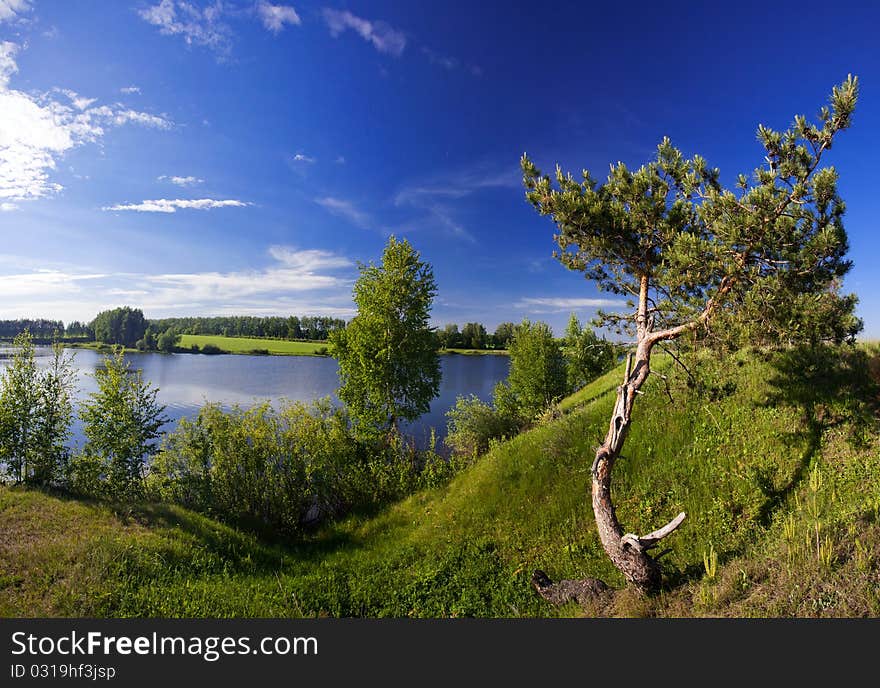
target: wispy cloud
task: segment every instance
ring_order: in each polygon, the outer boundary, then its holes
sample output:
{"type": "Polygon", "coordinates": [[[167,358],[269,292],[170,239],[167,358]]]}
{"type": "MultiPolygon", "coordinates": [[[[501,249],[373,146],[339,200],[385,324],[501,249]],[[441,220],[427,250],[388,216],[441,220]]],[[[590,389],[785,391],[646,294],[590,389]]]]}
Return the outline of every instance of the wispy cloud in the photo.
{"type": "Polygon", "coordinates": [[[460,199],[490,189],[521,189],[521,178],[518,167],[512,165],[510,169],[487,168],[484,164],[473,168],[456,172],[448,172],[418,183],[401,188],[395,196],[393,201],[397,205],[418,204],[426,199],[460,199]]]}
{"type": "Polygon", "coordinates": [[[31,9],[31,4],[30,0],[0,0],[0,22],[13,20],[21,17],[21,15],[27,12],[31,9]]]}
{"type": "Polygon", "coordinates": [[[39,313],[44,317],[61,317],[65,319],[90,319],[98,310],[119,305],[120,298],[144,309],[149,316],[223,314],[275,314],[286,313],[334,315],[342,318],[354,314],[351,293],[354,263],[346,257],[330,251],[282,246],[273,246],[268,249],[269,264],[249,270],[167,273],[158,274],[81,272],[68,269],[38,270],[0,275],[0,290],[9,297],[0,303],[0,317],[17,317],[39,313]]]}
{"type": "Polygon", "coordinates": [[[422,52],[428,59],[430,63],[440,66],[448,70],[455,70],[460,64],[458,60],[454,58],[440,54],[424,45],[422,48],[422,52]]]}
{"type": "Polygon", "coordinates": [[[194,176],[174,176],[162,175],[157,178],[158,181],[167,181],[178,186],[187,187],[204,183],[205,180],[194,176]]]}
{"type": "Polygon", "coordinates": [[[56,89],[57,91],[62,93],[68,97],[75,108],[82,111],[87,109],[92,103],[96,102],[97,98],[88,98],[80,95],[74,91],[67,89],[56,89]]]}
{"type": "Polygon", "coordinates": [[[311,164],[316,162],[316,158],[307,155],[302,153],[297,153],[292,158],[294,162],[301,162],[311,164]]]}
{"type": "Polygon", "coordinates": [[[348,11],[341,11],[328,8],[323,8],[322,15],[331,35],[335,38],[350,29],[357,33],[366,41],[372,44],[377,51],[399,57],[405,50],[407,43],[406,35],[401,31],[395,29],[384,22],[364,19],[355,15],[348,11]]]}
{"type": "Polygon", "coordinates": [[[280,33],[284,28],[285,24],[296,26],[301,25],[301,19],[294,7],[283,5],[274,5],[262,0],[257,6],[257,13],[265,28],[270,31],[276,34],[280,33]]]}
{"type": "Polygon", "coordinates": [[[131,86],[123,87],[119,89],[121,93],[130,95],[132,94],[141,95],[141,90],[138,86],[131,86]]]}
{"type": "Polygon", "coordinates": [[[571,310],[587,309],[607,307],[626,307],[626,301],[616,299],[594,298],[537,297],[539,298],[523,298],[515,304],[515,308],[521,308],[535,312],[559,312],[571,310]]]}
{"type": "Polygon", "coordinates": [[[212,49],[220,56],[228,55],[231,48],[232,33],[230,28],[223,20],[225,7],[222,0],[218,0],[203,7],[183,0],[162,0],[157,4],[138,11],[139,16],[148,23],[159,28],[163,35],[177,35],[182,37],[188,45],[197,45],[212,49]]]}
{"type": "Polygon", "coordinates": [[[316,198],[315,202],[332,214],[345,218],[353,224],[364,229],[369,228],[371,224],[371,219],[368,214],[358,209],[349,201],[332,197],[316,198]]]}
{"type": "Polygon", "coordinates": [[[0,212],[11,212],[19,209],[19,206],[17,204],[9,202],[2,202],[0,205],[0,212]]]}
{"type": "Polygon", "coordinates": [[[67,151],[85,144],[96,142],[104,136],[108,127],[132,124],[169,130],[174,125],[168,118],[123,107],[119,104],[94,106],[95,99],[82,96],[68,89],[54,89],[51,93],[62,93],[66,100],[57,100],[48,94],[36,96],[9,88],[10,79],[18,72],[16,57],[20,47],[13,42],[0,42],[0,201],[10,201],[36,199],[59,191],[63,187],[52,179],[58,161],[67,151]]]}
{"type": "Polygon", "coordinates": [[[396,206],[413,208],[428,215],[411,224],[419,226],[433,225],[438,230],[473,243],[477,240],[456,218],[460,214],[456,208],[456,203],[486,190],[502,188],[514,188],[519,186],[519,176],[515,168],[511,171],[479,165],[470,169],[453,172],[448,172],[402,188],[395,194],[393,201],[396,206]]]}
{"type": "Polygon", "coordinates": [[[228,207],[248,207],[252,203],[231,199],[227,200],[207,199],[158,199],[156,200],[147,200],[133,204],[120,204],[101,208],[105,211],[127,211],[161,213],[174,213],[179,209],[188,209],[203,210],[228,207]]]}

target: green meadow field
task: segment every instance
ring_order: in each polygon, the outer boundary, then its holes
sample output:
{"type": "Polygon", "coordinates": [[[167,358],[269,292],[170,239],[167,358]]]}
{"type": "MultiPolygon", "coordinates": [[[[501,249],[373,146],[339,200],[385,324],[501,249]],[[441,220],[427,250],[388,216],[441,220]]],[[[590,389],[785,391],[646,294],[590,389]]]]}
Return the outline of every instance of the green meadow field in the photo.
{"type": "Polygon", "coordinates": [[[325,355],[327,350],[327,342],[313,342],[258,338],[249,338],[227,337],[216,335],[197,335],[183,334],[178,344],[179,348],[187,349],[195,345],[201,349],[208,345],[215,346],[224,353],[241,354],[247,354],[256,352],[277,355],[325,355]]]}

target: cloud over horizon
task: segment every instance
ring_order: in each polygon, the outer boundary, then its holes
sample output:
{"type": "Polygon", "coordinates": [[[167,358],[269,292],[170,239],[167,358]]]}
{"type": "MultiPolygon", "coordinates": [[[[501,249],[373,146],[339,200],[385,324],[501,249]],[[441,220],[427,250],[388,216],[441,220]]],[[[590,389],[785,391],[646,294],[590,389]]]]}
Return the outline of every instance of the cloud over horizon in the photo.
{"type": "Polygon", "coordinates": [[[30,272],[0,275],[0,290],[17,298],[14,307],[7,302],[0,304],[0,318],[41,317],[59,318],[67,321],[89,319],[101,310],[126,303],[142,308],[149,317],[162,317],[166,315],[278,314],[289,313],[346,317],[355,313],[351,297],[353,261],[332,251],[273,245],[266,251],[271,263],[262,267],[248,270],[145,274],[141,273],[81,272],[68,269],[38,269],[30,272]]]}

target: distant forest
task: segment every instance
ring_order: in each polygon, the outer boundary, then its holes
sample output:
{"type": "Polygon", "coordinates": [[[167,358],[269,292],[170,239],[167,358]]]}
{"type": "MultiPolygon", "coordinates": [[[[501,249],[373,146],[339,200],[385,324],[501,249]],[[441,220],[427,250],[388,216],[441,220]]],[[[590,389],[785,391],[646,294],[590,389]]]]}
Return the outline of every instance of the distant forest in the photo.
{"type": "MultiPolygon", "coordinates": [[[[169,350],[175,345],[175,339],[184,334],[295,340],[326,341],[332,331],[346,328],[346,320],[324,316],[229,316],[146,319],[140,309],[122,307],[100,312],[91,322],[73,321],[66,325],[61,320],[39,319],[0,320],[0,340],[10,340],[27,329],[36,342],[58,339],[63,341],[82,340],[136,346],[139,341],[144,344],[139,348],[169,350]],[[168,346],[160,346],[158,342],[161,336],[167,333],[168,346]]],[[[440,348],[506,349],[512,336],[515,325],[508,322],[499,324],[494,333],[489,333],[482,324],[473,322],[464,325],[460,331],[457,324],[448,324],[436,330],[440,348]]]]}
{"type": "Polygon", "coordinates": [[[326,340],[331,332],[345,327],[345,320],[321,316],[258,317],[254,316],[185,317],[181,318],[145,319],[140,309],[118,308],[99,313],[91,322],[72,321],[66,326],[61,320],[39,319],[0,320],[0,339],[10,340],[27,329],[36,341],[56,339],[68,340],[75,339],[132,345],[148,333],[154,336],[171,331],[178,335],[184,334],[285,339],[326,340]]]}

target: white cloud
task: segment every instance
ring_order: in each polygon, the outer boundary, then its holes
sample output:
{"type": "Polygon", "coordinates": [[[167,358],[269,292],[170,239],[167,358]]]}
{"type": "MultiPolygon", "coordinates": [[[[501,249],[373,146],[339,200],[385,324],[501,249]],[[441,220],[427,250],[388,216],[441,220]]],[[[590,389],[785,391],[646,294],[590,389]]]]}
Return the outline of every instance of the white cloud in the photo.
{"type": "Polygon", "coordinates": [[[0,0],[0,22],[19,18],[20,15],[30,10],[31,0],[0,0]]]}
{"type": "Polygon", "coordinates": [[[145,212],[174,213],[179,209],[191,209],[202,210],[227,207],[247,207],[252,203],[231,199],[227,200],[205,199],[159,199],[155,200],[147,200],[134,204],[120,204],[101,208],[105,211],[126,211],[145,212]]]}
{"type": "Polygon", "coordinates": [[[68,150],[100,139],[105,133],[105,128],[130,123],[166,129],[173,125],[167,118],[116,106],[94,106],[95,99],[82,96],[68,89],[54,89],[53,92],[63,93],[69,103],[56,100],[49,95],[35,96],[9,88],[9,80],[18,70],[15,58],[20,46],[7,41],[0,43],[0,200],[26,200],[39,198],[59,191],[62,187],[50,178],[59,160],[68,150]]]}
{"type": "Polygon", "coordinates": [[[298,26],[301,24],[301,19],[294,8],[295,7],[282,5],[274,5],[262,0],[257,6],[257,13],[265,28],[273,33],[278,34],[284,29],[284,25],[287,24],[298,26]]]}
{"type": "Polygon", "coordinates": [[[380,52],[399,57],[403,52],[408,42],[404,33],[393,28],[381,21],[371,21],[358,17],[347,11],[341,11],[326,8],[322,9],[322,16],[329,29],[332,36],[337,37],[350,28],[357,33],[365,40],[370,43],[380,52]]]}
{"type": "Polygon", "coordinates": [[[164,117],[129,109],[124,110],[118,110],[112,113],[113,122],[117,125],[122,125],[128,123],[134,123],[149,127],[169,130],[174,125],[171,121],[164,117]]]}
{"type": "Polygon", "coordinates": [[[316,158],[307,155],[302,153],[298,153],[293,156],[293,161],[298,162],[304,162],[310,164],[316,162],[316,158]]]}
{"type": "Polygon", "coordinates": [[[229,53],[231,41],[231,32],[228,26],[222,22],[224,7],[222,0],[218,0],[202,8],[183,0],[161,0],[158,4],[138,11],[139,16],[150,24],[159,28],[163,35],[181,35],[187,44],[207,47],[222,55],[229,53]]]}
{"type": "Polygon", "coordinates": [[[515,307],[520,308],[530,309],[534,312],[559,311],[607,307],[623,307],[627,304],[623,300],[599,298],[573,298],[551,297],[541,297],[539,298],[524,298],[515,304],[515,307]]]}
{"type": "Polygon", "coordinates": [[[123,87],[119,89],[121,93],[126,94],[134,94],[141,95],[141,90],[139,87],[131,85],[133,86],[123,87]]]}
{"type": "Polygon", "coordinates": [[[12,75],[17,73],[18,69],[15,57],[19,49],[18,45],[8,41],[0,42],[0,89],[6,88],[12,75]]]}
{"type": "Polygon", "coordinates": [[[367,228],[371,225],[371,220],[368,214],[356,208],[351,202],[341,199],[329,197],[315,199],[316,203],[333,214],[345,218],[357,226],[363,228],[367,228]]]}
{"type": "Polygon", "coordinates": [[[24,298],[36,296],[49,296],[53,294],[75,294],[81,292],[82,288],[81,282],[101,279],[107,276],[102,274],[74,274],[53,270],[38,270],[31,273],[0,276],[0,290],[7,299],[14,298],[24,298]]]}
{"type": "Polygon", "coordinates": [[[162,175],[157,178],[158,181],[167,181],[178,186],[185,187],[197,185],[202,183],[206,180],[193,176],[174,176],[162,175]]]}
{"type": "Polygon", "coordinates": [[[19,209],[19,206],[17,204],[9,202],[2,202],[0,205],[0,212],[9,212],[14,211],[19,209]]]}

